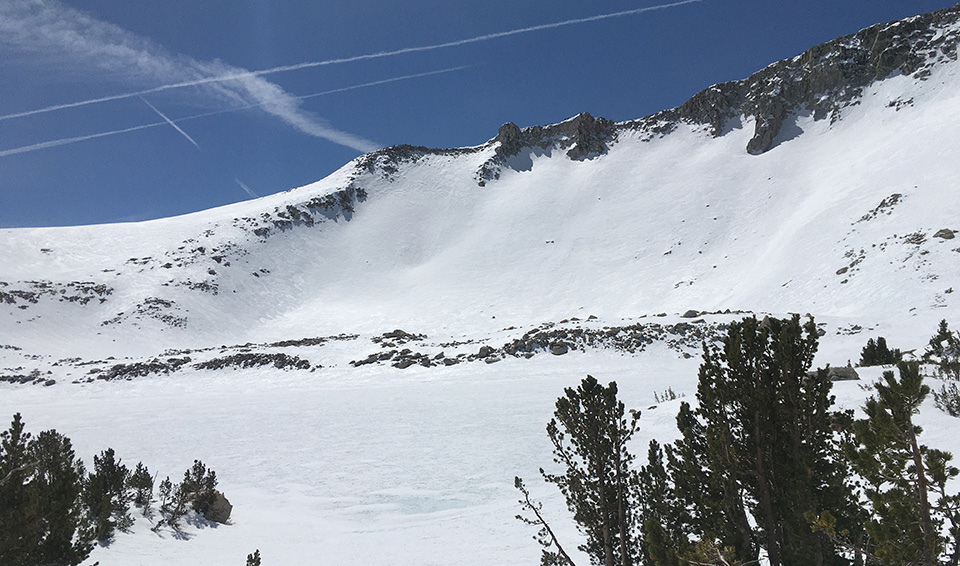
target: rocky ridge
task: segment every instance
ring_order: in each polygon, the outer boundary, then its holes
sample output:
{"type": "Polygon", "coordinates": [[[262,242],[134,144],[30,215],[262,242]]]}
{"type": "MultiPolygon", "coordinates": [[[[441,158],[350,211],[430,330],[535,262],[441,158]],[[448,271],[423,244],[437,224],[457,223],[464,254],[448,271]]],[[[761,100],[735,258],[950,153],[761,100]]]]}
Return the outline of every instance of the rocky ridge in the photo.
{"type": "MultiPolygon", "coordinates": [[[[924,80],[937,62],[944,59],[957,61],[960,33],[960,4],[953,7],[888,23],[879,24],[813,47],[800,55],[774,63],[744,79],[714,85],[696,94],[680,106],[638,119],[619,123],[584,112],[558,124],[521,128],[510,121],[502,125],[495,137],[483,145],[472,148],[441,149],[404,145],[385,148],[361,157],[357,163],[357,170],[391,176],[402,163],[414,163],[429,155],[460,155],[494,148],[494,155],[481,166],[476,175],[479,186],[497,179],[507,160],[524,150],[556,148],[566,151],[567,158],[578,160],[590,159],[606,152],[623,131],[640,131],[647,140],[670,133],[682,123],[705,126],[715,138],[723,135],[729,121],[740,118],[755,120],[755,131],[746,148],[750,154],[762,154],[772,147],[785,122],[792,114],[802,111],[810,112],[816,119],[839,120],[842,108],[857,104],[864,87],[898,73],[924,80]]],[[[897,104],[913,104],[908,100],[897,104]]]]}

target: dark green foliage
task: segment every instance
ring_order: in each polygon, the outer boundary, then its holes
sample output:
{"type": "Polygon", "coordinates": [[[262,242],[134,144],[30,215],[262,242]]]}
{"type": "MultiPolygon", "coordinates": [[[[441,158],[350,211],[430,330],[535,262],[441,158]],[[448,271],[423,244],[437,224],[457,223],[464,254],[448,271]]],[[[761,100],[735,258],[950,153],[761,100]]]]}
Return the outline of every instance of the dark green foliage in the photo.
{"type": "Polygon", "coordinates": [[[83,497],[93,528],[95,538],[101,541],[109,540],[116,529],[124,530],[129,528],[133,521],[129,514],[130,495],[127,486],[129,471],[116,456],[114,450],[111,448],[94,457],[94,471],[90,474],[85,486],[83,497]]]}
{"type": "Polygon", "coordinates": [[[160,484],[158,490],[159,509],[161,514],[161,518],[154,526],[152,530],[157,531],[164,525],[169,526],[179,532],[182,526],[181,522],[188,512],[189,499],[187,493],[183,488],[182,484],[173,484],[168,476],[160,484]]]}
{"type": "Polygon", "coordinates": [[[127,480],[127,488],[133,492],[133,497],[132,502],[136,505],[142,508],[145,514],[148,512],[150,506],[153,501],[153,495],[154,479],[150,474],[148,468],[139,461],[134,471],[127,480]]]}
{"type": "Polygon", "coordinates": [[[36,462],[31,459],[28,453],[28,444],[31,438],[25,430],[19,413],[14,416],[10,429],[0,433],[0,562],[13,565],[24,564],[26,558],[36,545],[39,539],[39,529],[35,526],[39,519],[35,491],[24,489],[36,467],[36,462]]]}
{"type": "Polygon", "coordinates": [[[946,320],[942,320],[939,324],[937,334],[931,338],[924,356],[926,360],[936,364],[940,375],[948,379],[960,380],[960,332],[951,331],[946,320]]]}
{"type": "Polygon", "coordinates": [[[204,514],[209,508],[215,499],[215,490],[217,483],[216,473],[212,470],[208,470],[205,464],[198,460],[195,460],[193,466],[185,472],[181,487],[187,497],[190,501],[193,509],[199,513],[204,514]]]}
{"type": "Polygon", "coordinates": [[[871,366],[895,364],[901,360],[902,354],[899,349],[890,350],[887,345],[885,338],[881,336],[877,340],[869,339],[866,345],[862,350],[859,365],[864,367],[871,366]]]}
{"type": "Polygon", "coordinates": [[[206,465],[195,459],[193,466],[185,471],[183,481],[177,484],[173,484],[168,476],[158,486],[158,497],[161,519],[153,526],[154,532],[166,525],[178,531],[182,528],[182,521],[191,509],[201,514],[206,512],[215,499],[215,488],[217,484],[216,472],[207,469],[206,465]]]}
{"type": "Polygon", "coordinates": [[[656,439],[649,442],[647,465],[642,467],[640,473],[640,481],[642,497],[643,537],[646,554],[644,562],[664,566],[681,566],[681,557],[689,552],[691,544],[688,537],[690,518],[677,498],[664,463],[663,451],[656,439]]]}
{"type": "Polygon", "coordinates": [[[92,549],[80,498],[84,473],[83,465],[76,457],[69,439],[52,430],[42,432],[35,438],[25,431],[20,414],[15,414],[10,430],[0,433],[0,564],[7,566],[24,566],[40,564],[59,565],[74,565],[84,561],[92,549]]]}
{"type": "Polygon", "coordinates": [[[846,529],[855,529],[858,517],[851,486],[847,484],[848,471],[834,427],[837,418],[830,410],[834,400],[830,393],[832,385],[824,370],[810,376],[806,375],[817,349],[818,333],[812,319],[803,324],[797,315],[788,320],[748,318],[730,325],[722,348],[705,347],[697,391],[699,406],[695,412],[685,402],[677,419],[682,436],[668,456],[678,498],[691,514],[689,533],[722,549],[732,550],[732,559],[743,563],[757,560],[759,545],[766,551],[771,565],[844,564],[841,553],[825,535],[812,531],[808,517],[830,509],[846,529]],[[746,516],[752,516],[758,526],[752,529],[746,516]]]}
{"type": "Polygon", "coordinates": [[[950,383],[942,386],[940,391],[933,390],[934,401],[937,407],[948,414],[955,417],[960,417],[960,390],[956,383],[950,383]]]}
{"type": "MultiPolygon", "coordinates": [[[[871,516],[866,528],[875,546],[872,552],[883,566],[910,564],[934,565],[944,555],[948,542],[940,532],[946,520],[956,527],[958,497],[948,495],[946,489],[948,480],[958,475],[958,470],[948,465],[951,454],[919,444],[918,438],[923,429],[913,423],[913,416],[931,390],[923,382],[918,363],[900,362],[898,366],[899,379],[890,371],[884,372],[882,380],[875,384],[877,395],[869,398],[864,407],[868,418],[855,422],[854,427],[859,445],[850,455],[856,471],[867,481],[865,492],[870,505],[871,516]]],[[[956,545],[956,533],[951,544],[956,545]]]]}
{"type": "Polygon", "coordinates": [[[627,418],[623,403],[617,400],[617,385],[612,381],[606,388],[588,375],[577,389],[567,388],[556,404],[555,417],[548,423],[547,431],[553,445],[555,461],[566,469],[563,474],[542,473],[547,482],[556,484],[566,498],[567,504],[587,542],[579,548],[589,555],[593,563],[608,566],[628,566],[638,562],[640,551],[638,510],[640,501],[638,474],[631,467],[634,457],[627,449],[627,444],[636,430],[637,412],[627,418]]]}
{"type": "Polygon", "coordinates": [[[260,556],[259,549],[256,549],[254,553],[247,555],[246,566],[261,566],[261,560],[260,556]]]}
{"type": "MultiPolygon", "coordinates": [[[[74,452],[69,439],[53,430],[45,431],[33,437],[26,432],[20,414],[15,414],[9,430],[0,432],[0,566],[55,566],[80,564],[90,555],[94,541],[108,541],[117,529],[125,530],[133,524],[129,511],[130,500],[142,507],[146,516],[153,499],[153,479],[145,466],[140,462],[132,475],[111,448],[94,457],[94,470],[89,475],[74,452]]],[[[191,506],[202,513],[214,499],[214,489],[217,483],[216,475],[198,460],[184,475],[184,481],[174,486],[167,477],[160,485],[161,519],[154,525],[154,531],[166,524],[177,530],[191,506]]]]}

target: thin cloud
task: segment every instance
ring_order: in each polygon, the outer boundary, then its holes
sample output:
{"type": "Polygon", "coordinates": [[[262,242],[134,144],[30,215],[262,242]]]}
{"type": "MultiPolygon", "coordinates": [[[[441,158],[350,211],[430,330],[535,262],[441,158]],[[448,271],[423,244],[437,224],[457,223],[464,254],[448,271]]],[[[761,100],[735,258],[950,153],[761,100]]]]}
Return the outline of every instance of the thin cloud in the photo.
{"type": "Polygon", "coordinates": [[[156,107],[144,98],[141,95],[140,99],[149,107],[178,132],[195,146],[198,150],[201,149],[198,143],[179,126],[175,122],[170,119],[156,107]]]}
{"type": "Polygon", "coordinates": [[[364,152],[379,148],[376,143],[332,127],[323,120],[300,108],[298,99],[257,74],[217,61],[209,62],[172,54],[149,41],[112,24],[100,21],[58,2],[38,2],[31,0],[1,0],[0,5],[0,41],[21,51],[33,53],[61,62],[69,68],[98,68],[107,77],[135,83],[164,83],[168,85],[118,96],[49,107],[41,110],[3,115],[0,120],[20,117],[167,90],[173,85],[205,87],[197,93],[222,102],[253,104],[304,133],[364,152]],[[207,79],[225,76],[233,77],[228,81],[207,79]]]}
{"type": "Polygon", "coordinates": [[[167,122],[157,122],[128,128],[93,134],[88,135],[64,138],[5,150],[0,150],[0,157],[4,157],[24,153],[66,145],[99,138],[142,130],[155,127],[167,125],[167,122]]]}
{"type": "MultiPolygon", "coordinates": [[[[96,98],[70,103],[54,105],[39,109],[15,113],[0,116],[0,121],[104,102],[122,99],[180,88],[255,79],[267,75],[323,66],[361,61],[436,50],[489,41],[505,37],[611,19],[631,16],[703,2],[705,0],[682,0],[675,2],[579,18],[509,30],[431,45],[412,47],[341,58],[337,58],[275,67],[257,71],[234,70],[191,80],[184,80],[149,89],[128,93],[96,98]]],[[[0,9],[0,16],[4,15],[0,9]]],[[[4,31],[0,25],[0,32],[4,31]]]]}
{"type": "MultiPolygon", "coordinates": [[[[197,114],[162,122],[156,122],[133,127],[94,134],[59,139],[6,150],[0,150],[0,158],[7,156],[30,152],[94,139],[152,128],[166,125],[172,121],[172,125],[182,122],[259,107],[264,103],[254,103],[225,109],[197,114]]],[[[293,97],[299,99],[305,99],[380,85],[399,81],[452,72],[470,67],[462,66],[421,73],[407,75],[385,79],[293,97]]],[[[166,116],[158,112],[165,120],[166,116]]]]}

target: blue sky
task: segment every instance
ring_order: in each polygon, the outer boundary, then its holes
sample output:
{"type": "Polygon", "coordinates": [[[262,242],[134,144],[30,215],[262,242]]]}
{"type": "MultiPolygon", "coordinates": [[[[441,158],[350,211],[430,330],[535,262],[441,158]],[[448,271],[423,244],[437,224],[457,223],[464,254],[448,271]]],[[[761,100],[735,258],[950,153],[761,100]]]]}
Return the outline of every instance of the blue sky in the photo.
{"type": "Polygon", "coordinates": [[[876,23],[953,5],[949,0],[834,0],[795,2],[701,0],[619,16],[480,39],[488,35],[656,6],[662,2],[613,0],[590,3],[561,0],[527,2],[439,0],[320,2],[313,0],[66,0],[0,0],[0,227],[47,226],[142,220],[186,213],[285,190],[320,179],[369,149],[403,143],[436,147],[479,145],[493,136],[507,120],[525,126],[557,122],[583,111],[616,120],[635,118],[677,105],[711,84],[744,77],[774,61],[800,53],[810,46],[876,23]],[[258,75],[244,74],[307,62],[326,64],[258,75]],[[165,87],[239,74],[239,78],[176,88],[165,87]],[[160,125],[68,143],[63,141],[152,125],[160,125]],[[422,51],[411,49],[471,41],[422,51]],[[71,106],[102,97],[111,100],[71,106]]]}

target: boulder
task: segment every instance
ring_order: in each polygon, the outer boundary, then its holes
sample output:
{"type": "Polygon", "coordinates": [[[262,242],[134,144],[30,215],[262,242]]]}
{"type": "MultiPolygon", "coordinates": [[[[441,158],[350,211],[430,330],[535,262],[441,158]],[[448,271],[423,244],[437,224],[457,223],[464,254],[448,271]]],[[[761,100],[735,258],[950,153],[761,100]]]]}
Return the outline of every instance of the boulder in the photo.
{"type": "Polygon", "coordinates": [[[208,507],[204,510],[203,515],[207,520],[219,523],[226,523],[230,516],[232,511],[232,505],[226,497],[221,492],[214,490],[212,501],[208,507]]]}
{"type": "MultiPolygon", "coordinates": [[[[859,375],[853,367],[845,366],[834,367],[830,366],[826,367],[827,374],[831,381],[839,381],[860,380],[859,375]]],[[[808,376],[812,377],[818,374],[816,370],[806,372],[808,376]]]]}

